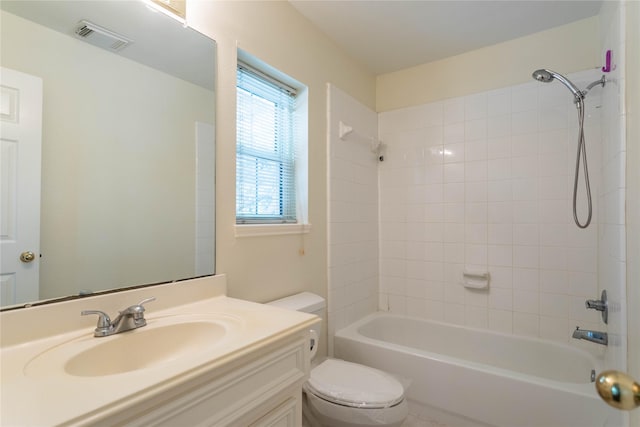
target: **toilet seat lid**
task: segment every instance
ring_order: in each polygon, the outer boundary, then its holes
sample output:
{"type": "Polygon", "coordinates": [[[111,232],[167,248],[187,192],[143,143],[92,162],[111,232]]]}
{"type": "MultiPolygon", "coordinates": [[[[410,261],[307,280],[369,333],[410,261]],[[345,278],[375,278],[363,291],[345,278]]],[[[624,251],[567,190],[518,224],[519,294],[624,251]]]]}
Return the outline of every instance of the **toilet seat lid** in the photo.
{"type": "Polygon", "coordinates": [[[313,369],[307,384],[307,390],[327,401],[345,406],[361,408],[385,408],[393,406],[401,402],[404,398],[404,390],[399,381],[388,373],[372,368],[357,364],[329,358],[313,369]]]}

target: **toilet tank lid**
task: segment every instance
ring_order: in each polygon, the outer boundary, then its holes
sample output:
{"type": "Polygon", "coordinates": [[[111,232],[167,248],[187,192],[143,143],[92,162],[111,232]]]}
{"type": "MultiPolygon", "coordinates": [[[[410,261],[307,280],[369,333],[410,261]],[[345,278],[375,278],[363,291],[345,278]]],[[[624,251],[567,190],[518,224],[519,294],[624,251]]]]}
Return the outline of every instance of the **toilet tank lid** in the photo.
{"type": "Polygon", "coordinates": [[[309,313],[313,313],[325,308],[325,302],[324,298],[310,292],[304,292],[296,294],[284,298],[269,302],[267,304],[291,310],[309,313]]]}

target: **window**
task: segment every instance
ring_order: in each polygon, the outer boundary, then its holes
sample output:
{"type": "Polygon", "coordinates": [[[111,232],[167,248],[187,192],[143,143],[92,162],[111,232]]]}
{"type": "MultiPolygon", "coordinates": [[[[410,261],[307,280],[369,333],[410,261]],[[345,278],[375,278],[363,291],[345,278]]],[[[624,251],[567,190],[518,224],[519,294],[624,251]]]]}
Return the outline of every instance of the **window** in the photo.
{"type": "Polygon", "coordinates": [[[237,71],[237,135],[236,158],[236,224],[296,223],[296,202],[294,124],[294,116],[296,91],[286,85],[243,63],[239,63],[237,71]]]}

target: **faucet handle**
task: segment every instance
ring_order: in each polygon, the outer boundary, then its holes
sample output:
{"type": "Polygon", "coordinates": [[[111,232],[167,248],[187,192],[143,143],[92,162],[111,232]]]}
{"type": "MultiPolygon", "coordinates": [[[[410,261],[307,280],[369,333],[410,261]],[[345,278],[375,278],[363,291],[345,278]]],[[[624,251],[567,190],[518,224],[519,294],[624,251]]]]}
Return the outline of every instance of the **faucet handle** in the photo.
{"type": "Polygon", "coordinates": [[[152,302],[156,300],[156,297],[151,297],[143,300],[137,304],[128,308],[134,313],[138,314],[139,312],[140,316],[145,310],[146,309],[142,306],[148,302],[152,302]]]}
{"type": "Polygon", "coordinates": [[[147,298],[143,300],[139,303],[136,305],[141,306],[149,302],[152,302],[156,300],[156,298],[154,295],[153,297],[147,298]]]}
{"type": "Polygon", "coordinates": [[[586,309],[593,309],[601,312],[601,316],[604,323],[607,324],[608,322],[608,308],[607,293],[604,289],[601,294],[601,300],[586,300],[585,305],[586,309]]]}
{"type": "Polygon", "coordinates": [[[105,312],[98,310],[85,310],[81,312],[81,316],[96,314],[99,316],[97,325],[94,331],[94,336],[104,336],[108,334],[112,326],[110,317],[105,312]]]}
{"type": "Polygon", "coordinates": [[[132,315],[133,319],[141,323],[144,323],[144,317],[143,312],[144,314],[145,309],[143,305],[149,302],[155,301],[156,297],[151,297],[141,301],[137,304],[131,306],[120,312],[121,315],[132,315]]]}
{"type": "Polygon", "coordinates": [[[601,300],[585,300],[585,305],[587,309],[594,309],[598,311],[604,311],[606,307],[606,303],[605,303],[601,300]]]}

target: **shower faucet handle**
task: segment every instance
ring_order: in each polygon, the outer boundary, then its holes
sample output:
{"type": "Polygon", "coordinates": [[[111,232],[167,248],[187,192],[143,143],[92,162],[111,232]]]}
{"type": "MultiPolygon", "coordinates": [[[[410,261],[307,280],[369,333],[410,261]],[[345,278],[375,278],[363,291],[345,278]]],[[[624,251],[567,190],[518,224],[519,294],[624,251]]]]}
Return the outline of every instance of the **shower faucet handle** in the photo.
{"type": "Polygon", "coordinates": [[[608,308],[607,293],[604,289],[601,294],[601,300],[585,300],[585,307],[588,309],[593,309],[602,312],[602,319],[606,325],[608,322],[608,308]]]}
{"type": "Polygon", "coordinates": [[[600,300],[585,300],[585,305],[587,309],[594,309],[598,311],[604,311],[606,308],[606,303],[600,300]]]}

